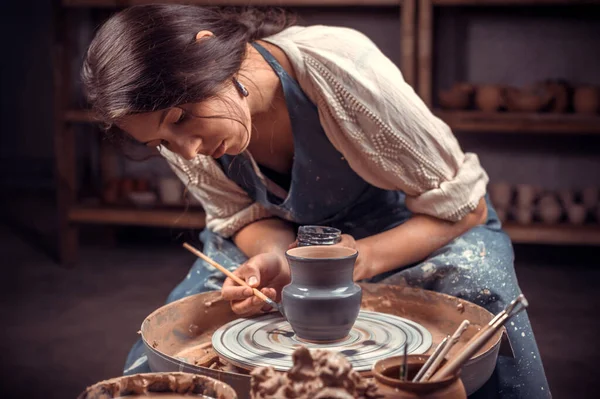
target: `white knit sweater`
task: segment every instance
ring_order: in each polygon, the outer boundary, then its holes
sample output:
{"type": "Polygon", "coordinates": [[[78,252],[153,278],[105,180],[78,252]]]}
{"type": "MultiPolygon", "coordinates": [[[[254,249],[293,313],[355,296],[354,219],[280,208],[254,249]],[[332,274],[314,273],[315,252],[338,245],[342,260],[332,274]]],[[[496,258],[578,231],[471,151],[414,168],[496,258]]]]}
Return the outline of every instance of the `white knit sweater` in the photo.
{"type": "MultiPolygon", "coordinates": [[[[367,182],[379,188],[404,191],[407,196],[406,205],[412,212],[425,214],[449,221],[457,221],[476,208],[479,201],[485,193],[488,177],[475,154],[463,152],[449,127],[434,115],[404,80],[400,71],[364,34],[348,28],[319,26],[303,27],[294,26],[264,40],[278,46],[288,57],[302,89],[318,108],[320,120],[326,134],[332,144],[345,158],[353,170],[367,182]]],[[[254,202],[245,191],[227,177],[212,157],[200,155],[189,162],[162,147],[161,152],[206,211],[208,228],[225,237],[230,236],[247,224],[271,215],[259,204],[254,202]]],[[[264,179],[255,162],[255,170],[264,179]]]]}

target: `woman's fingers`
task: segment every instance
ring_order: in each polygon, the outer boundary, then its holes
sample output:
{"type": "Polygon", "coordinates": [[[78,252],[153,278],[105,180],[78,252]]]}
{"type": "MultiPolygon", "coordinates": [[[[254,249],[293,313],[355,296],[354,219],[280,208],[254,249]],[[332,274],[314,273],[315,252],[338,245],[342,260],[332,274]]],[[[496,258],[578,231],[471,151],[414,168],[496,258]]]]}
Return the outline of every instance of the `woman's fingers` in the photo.
{"type": "MultiPolygon", "coordinates": [[[[242,286],[232,279],[228,277],[224,283],[221,292],[224,299],[229,300],[239,300],[247,298],[253,295],[252,289],[248,287],[242,286]]],[[[260,272],[254,265],[247,263],[244,264],[234,271],[234,274],[247,283],[252,287],[257,287],[260,283],[260,272]]]]}
{"type": "MultiPolygon", "coordinates": [[[[232,301],[231,306],[233,312],[243,317],[251,316],[261,311],[268,311],[272,308],[270,306],[265,304],[263,300],[255,296],[250,297],[241,301],[232,301]]],[[[274,301],[276,298],[276,290],[272,288],[262,288],[261,292],[274,301]]]]}

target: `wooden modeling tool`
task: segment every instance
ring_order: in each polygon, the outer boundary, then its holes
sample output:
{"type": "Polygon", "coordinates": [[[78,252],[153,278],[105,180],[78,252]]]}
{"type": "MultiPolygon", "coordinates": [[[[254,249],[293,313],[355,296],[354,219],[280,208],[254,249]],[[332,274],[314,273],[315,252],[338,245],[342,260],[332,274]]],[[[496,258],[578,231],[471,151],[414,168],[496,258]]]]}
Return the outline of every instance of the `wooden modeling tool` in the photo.
{"type": "Polygon", "coordinates": [[[279,306],[276,302],[269,298],[259,290],[250,286],[250,285],[224,267],[205,255],[200,251],[187,243],[184,243],[183,246],[191,252],[211,265],[229,277],[241,286],[247,287],[251,289],[254,295],[262,300],[270,306],[277,310],[281,313],[281,310],[279,306]]]}
{"type": "Polygon", "coordinates": [[[430,381],[439,381],[453,374],[480,349],[484,346],[487,342],[506,322],[510,318],[524,310],[528,306],[528,302],[522,294],[513,301],[501,312],[495,317],[477,334],[463,347],[462,351],[457,354],[451,359],[436,373],[431,377],[430,381]]]}
{"type": "Polygon", "coordinates": [[[434,351],[421,368],[415,376],[411,382],[419,382],[424,374],[439,355],[447,343],[451,336],[447,335],[438,345],[434,351]]]}
{"type": "Polygon", "coordinates": [[[468,320],[464,320],[456,330],[441,352],[436,357],[429,368],[428,368],[419,381],[424,382],[428,381],[438,368],[441,363],[452,348],[459,340],[464,331],[469,327],[470,323],[468,320]]]}

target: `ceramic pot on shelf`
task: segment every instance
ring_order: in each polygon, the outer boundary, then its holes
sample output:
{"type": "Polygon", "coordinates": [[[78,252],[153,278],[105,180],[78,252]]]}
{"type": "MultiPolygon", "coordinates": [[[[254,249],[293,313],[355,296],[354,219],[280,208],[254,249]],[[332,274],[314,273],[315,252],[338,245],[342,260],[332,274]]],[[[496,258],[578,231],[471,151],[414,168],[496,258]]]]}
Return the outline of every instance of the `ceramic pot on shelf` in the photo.
{"type": "Polygon", "coordinates": [[[375,362],[372,372],[378,387],[378,392],[386,399],[466,399],[467,397],[464,385],[460,378],[460,371],[440,381],[432,382],[412,382],[412,379],[425,363],[429,356],[425,355],[408,355],[407,359],[408,373],[407,380],[400,380],[399,375],[403,358],[400,356],[392,357],[375,362]]]}
{"type": "Polygon", "coordinates": [[[478,109],[485,112],[497,112],[501,108],[505,106],[505,87],[498,85],[482,85],[477,88],[475,96],[475,102],[478,109]]]}
{"type": "Polygon", "coordinates": [[[314,245],[294,248],[287,251],[286,255],[291,271],[291,282],[282,289],[282,311],[299,339],[314,342],[335,341],[345,338],[352,328],[358,316],[362,298],[362,288],[353,282],[354,267],[358,254],[356,250],[351,248],[327,245],[314,245]]]}
{"type": "Polygon", "coordinates": [[[574,93],[573,100],[573,106],[576,113],[587,115],[593,115],[600,112],[600,88],[591,86],[581,86],[576,89],[574,93]]]}
{"type": "Polygon", "coordinates": [[[471,104],[474,91],[474,86],[467,83],[455,83],[450,90],[440,90],[438,94],[438,98],[441,108],[454,110],[463,109],[467,109],[471,104]]]}

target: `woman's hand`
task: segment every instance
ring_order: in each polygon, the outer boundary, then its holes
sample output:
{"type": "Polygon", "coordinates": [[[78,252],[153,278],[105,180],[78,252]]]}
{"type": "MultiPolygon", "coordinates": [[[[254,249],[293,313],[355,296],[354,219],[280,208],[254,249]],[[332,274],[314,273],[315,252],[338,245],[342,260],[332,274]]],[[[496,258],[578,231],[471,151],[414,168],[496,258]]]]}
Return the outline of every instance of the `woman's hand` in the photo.
{"type": "Polygon", "coordinates": [[[355,264],[353,276],[354,281],[358,281],[364,279],[372,277],[376,274],[373,269],[370,259],[370,248],[360,241],[356,241],[353,236],[346,234],[342,234],[340,242],[334,245],[352,248],[358,250],[358,256],[355,264]]]}
{"type": "MultiPolygon", "coordinates": [[[[273,252],[268,252],[257,255],[251,258],[233,273],[249,284],[252,288],[260,288],[261,293],[278,302],[282,288],[290,282],[290,273],[288,265],[284,255],[273,252]]],[[[265,304],[260,298],[254,296],[251,288],[240,286],[232,279],[227,278],[224,283],[221,292],[224,299],[231,301],[231,307],[233,312],[243,317],[248,317],[260,312],[262,310],[266,311],[270,309],[270,306],[265,304]]]]}
{"type": "MultiPolygon", "coordinates": [[[[369,245],[363,242],[355,240],[353,236],[346,234],[342,234],[340,243],[334,244],[334,246],[338,246],[349,247],[358,251],[358,256],[355,265],[353,277],[354,281],[357,281],[375,276],[377,273],[370,259],[371,259],[370,253],[371,251],[369,245]]],[[[289,250],[298,246],[299,245],[297,240],[289,246],[289,250]]]]}

